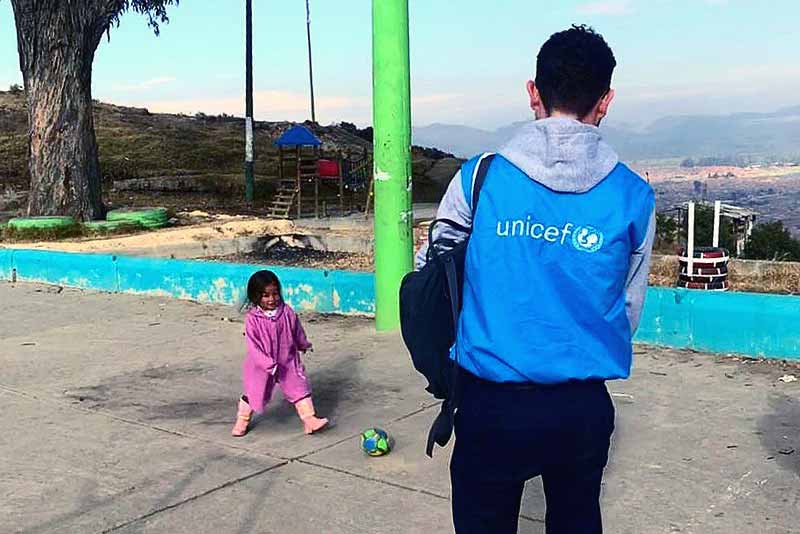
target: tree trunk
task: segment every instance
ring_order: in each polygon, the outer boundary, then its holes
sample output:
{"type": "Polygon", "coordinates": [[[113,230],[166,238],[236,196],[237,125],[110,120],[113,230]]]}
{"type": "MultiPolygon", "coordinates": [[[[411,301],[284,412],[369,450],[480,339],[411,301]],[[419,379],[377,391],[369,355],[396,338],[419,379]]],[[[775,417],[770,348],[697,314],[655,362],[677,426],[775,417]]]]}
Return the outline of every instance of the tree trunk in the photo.
{"type": "Polygon", "coordinates": [[[37,0],[12,0],[15,16],[21,69],[26,89],[29,125],[29,165],[31,181],[28,215],[72,215],[81,220],[100,218],[104,215],[101,190],[101,179],[92,112],[91,83],[92,61],[104,28],[94,1],[37,0]]]}

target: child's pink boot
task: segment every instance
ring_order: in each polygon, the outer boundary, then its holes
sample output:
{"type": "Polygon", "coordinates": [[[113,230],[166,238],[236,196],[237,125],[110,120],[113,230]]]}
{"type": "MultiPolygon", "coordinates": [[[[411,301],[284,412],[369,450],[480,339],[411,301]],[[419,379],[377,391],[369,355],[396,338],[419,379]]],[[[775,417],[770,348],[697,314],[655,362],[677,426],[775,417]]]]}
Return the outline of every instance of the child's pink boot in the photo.
{"type": "Polygon", "coordinates": [[[311,398],[308,397],[296,403],[295,405],[297,412],[303,423],[305,433],[310,434],[317,432],[325,428],[329,422],[327,418],[320,418],[316,417],[314,405],[311,398]]]}
{"type": "Polygon", "coordinates": [[[231,433],[235,437],[242,437],[247,433],[250,420],[253,412],[246,400],[245,397],[241,397],[238,404],[238,409],[236,422],[231,433]]]}

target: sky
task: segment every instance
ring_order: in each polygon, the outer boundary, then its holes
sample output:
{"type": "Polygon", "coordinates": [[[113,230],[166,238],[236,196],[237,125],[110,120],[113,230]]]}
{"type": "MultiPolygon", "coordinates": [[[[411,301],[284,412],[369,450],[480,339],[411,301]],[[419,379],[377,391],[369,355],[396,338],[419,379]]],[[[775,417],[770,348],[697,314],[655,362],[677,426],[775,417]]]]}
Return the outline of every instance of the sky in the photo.
{"type": "MultiPolygon", "coordinates": [[[[747,111],[769,111],[800,104],[800,30],[800,3],[795,0],[493,0],[409,0],[412,96],[412,122],[417,127],[439,122],[492,129],[530,117],[524,82],[534,76],[536,52],[549,35],[577,22],[591,25],[607,39],[619,63],[613,81],[617,95],[608,120],[640,127],[666,115],[719,114],[747,111]]],[[[244,2],[240,0],[183,0],[169,10],[170,21],[156,38],[143,17],[133,13],[126,14],[99,47],[93,66],[93,98],[117,104],[145,107],[151,111],[244,115],[244,2]]],[[[364,126],[371,123],[371,0],[311,0],[311,12],[317,118],[323,124],[347,121],[364,126]]],[[[304,0],[254,0],[254,107],[257,120],[303,120],[310,118],[304,0]]],[[[11,2],[0,0],[0,88],[23,81],[19,70],[11,2]]]]}

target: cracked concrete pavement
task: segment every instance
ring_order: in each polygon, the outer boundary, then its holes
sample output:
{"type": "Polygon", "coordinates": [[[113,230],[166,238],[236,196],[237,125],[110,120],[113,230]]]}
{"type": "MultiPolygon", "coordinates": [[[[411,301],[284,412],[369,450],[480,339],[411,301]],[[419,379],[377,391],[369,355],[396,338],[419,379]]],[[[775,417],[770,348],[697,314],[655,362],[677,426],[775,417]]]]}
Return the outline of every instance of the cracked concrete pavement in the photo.
{"type": "MultiPolygon", "coordinates": [[[[448,449],[437,450],[433,461],[424,456],[424,438],[438,406],[426,393],[397,334],[376,334],[367,319],[307,315],[302,318],[317,351],[306,358],[319,411],[334,418],[337,426],[322,435],[305,437],[294,412],[278,395],[247,437],[235,440],[229,434],[235,412],[243,347],[241,318],[233,308],[154,298],[86,292],[40,285],[0,283],[3,314],[0,330],[0,532],[141,533],[412,533],[452,531],[449,508],[448,449]],[[396,441],[393,453],[373,460],[360,453],[357,435],[367,426],[385,427],[396,441]]],[[[780,363],[752,362],[650,347],[638,347],[632,380],[609,384],[617,407],[617,427],[603,493],[604,518],[607,532],[638,534],[677,532],[707,534],[800,532],[800,382],[780,383],[783,374],[800,375],[798,367],[780,363]]],[[[532,480],[526,489],[520,533],[542,533],[544,508],[540,483],[532,480]]]]}

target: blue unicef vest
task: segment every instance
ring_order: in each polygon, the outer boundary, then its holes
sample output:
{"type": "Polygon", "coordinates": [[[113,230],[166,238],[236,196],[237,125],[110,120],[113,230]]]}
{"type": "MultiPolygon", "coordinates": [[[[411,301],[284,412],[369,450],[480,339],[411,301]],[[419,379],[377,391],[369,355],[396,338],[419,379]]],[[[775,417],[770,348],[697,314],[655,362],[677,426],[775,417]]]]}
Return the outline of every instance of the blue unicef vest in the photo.
{"type": "MultiPolygon", "coordinates": [[[[558,193],[535,181],[498,154],[491,165],[481,195],[466,256],[463,301],[455,347],[460,365],[473,374],[493,382],[531,382],[549,384],[577,380],[628,378],[632,357],[631,332],[625,309],[626,283],[632,252],[644,242],[654,203],[654,195],[650,186],[623,164],[618,164],[608,176],[586,193],[558,193]]],[[[461,175],[465,198],[471,198],[471,180],[477,157],[463,165],[461,175]]]]}

